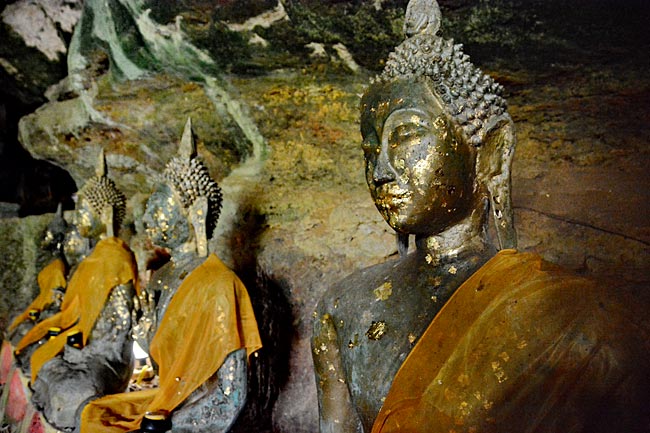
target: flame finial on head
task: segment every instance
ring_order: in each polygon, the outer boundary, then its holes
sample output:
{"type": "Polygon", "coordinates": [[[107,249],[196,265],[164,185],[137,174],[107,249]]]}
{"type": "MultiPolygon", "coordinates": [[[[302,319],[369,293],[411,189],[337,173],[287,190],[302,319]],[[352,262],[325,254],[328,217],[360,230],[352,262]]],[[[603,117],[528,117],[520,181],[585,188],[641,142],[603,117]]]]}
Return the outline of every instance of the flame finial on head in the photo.
{"type": "Polygon", "coordinates": [[[441,14],[440,9],[436,0],[411,0],[407,6],[403,30],[406,36],[409,37],[419,34],[425,34],[434,35],[439,31],[441,20],[441,14]]]}
{"type": "Polygon", "coordinates": [[[106,177],[107,173],[107,168],[105,155],[104,150],[102,147],[99,152],[97,164],[95,168],[95,173],[97,177],[106,177]]]}
{"type": "Polygon", "coordinates": [[[192,122],[190,117],[188,117],[183,131],[182,136],[179,147],[179,157],[180,157],[186,160],[189,160],[197,156],[196,145],[193,134],[192,126],[192,122]]]}

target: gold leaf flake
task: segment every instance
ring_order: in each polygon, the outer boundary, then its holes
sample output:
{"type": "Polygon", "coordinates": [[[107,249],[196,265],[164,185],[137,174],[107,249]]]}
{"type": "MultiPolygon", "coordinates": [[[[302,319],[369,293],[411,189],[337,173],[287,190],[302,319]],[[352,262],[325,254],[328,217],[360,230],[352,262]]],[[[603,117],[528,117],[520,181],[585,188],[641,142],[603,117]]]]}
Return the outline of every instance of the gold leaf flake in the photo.
{"type": "Polygon", "coordinates": [[[392,283],[389,281],[387,281],[375,289],[373,293],[378,301],[384,301],[388,299],[392,294],[392,283]]]}
{"type": "Polygon", "coordinates": [[[385,334],[386,330],[386,325],[384,321],[373,321],[366,334],[367,337],[372,340],[378,340],[385,334]]]}

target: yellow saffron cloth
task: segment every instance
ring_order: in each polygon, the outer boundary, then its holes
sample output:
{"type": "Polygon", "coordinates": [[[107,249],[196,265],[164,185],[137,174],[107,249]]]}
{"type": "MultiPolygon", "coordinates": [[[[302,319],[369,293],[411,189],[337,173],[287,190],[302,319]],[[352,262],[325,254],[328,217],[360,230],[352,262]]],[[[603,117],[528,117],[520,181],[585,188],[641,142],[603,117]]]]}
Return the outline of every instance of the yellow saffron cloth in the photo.
{"type": "Polygon", "coordinates": [[[645,313],[629,314],[624,294],[596,287],[594,282],[571,274],[533,254],[504,250],[495,256],[461,286],[434,319],[398,371],[372,429],[372,433],[529,432],[565,432],[646,431],[650,416],[647,406],[650,369],[646,360],[650,341],[650,327],[645,313]]]}
{"type": "Polygon", "coordinates": [[[94,325],[103,308],[112,289],[131,281],[137,287],[137,274],[135,257],[124,241],[117,238],[111,237],[99,241],[90,255],[80,263],[70,280],[61,307],[61,311],[53,316],[40,322],[23,337],[16,347],[18,351],[40,340],[46,336],[50,327],[59,327],[64,331],[58,336],[46,342],[34,352],[31,358],[32,380],[35,380],[41,366],[50,359],[58,354],[66,344],[67,334],[78,330],[83,333],[83,343],[85,344],[94,325]]]}
{"type": "Polygon", "coordinates": [[[37,282],[40,289],[40,293],[24,311],[24,312],[14,319],[8,329],[10,332],[20,324],[29,318],[29,311],[33,309],[37,310],[41,312],[54,302],[53,290],[66,287],[66,280],[65,276],[66,270],[65,264],[62,259],[58,258],[51,262],[38,273],[37,282]]]}
{"type": "Polygon", "coordinates": [[[150,346],[150,354],[159,366],[159,388],[155,389],[105,396],[88,404],[82,412],[81,433],[103,433],[137,430],[145,412],[157,412],[170,413],[196,389],[216,373],[229,353],[245,347],[249,356],[261,347],[261,341],[251,302],[245,287],[238,277],[218,259],[216,255],[212,254],[186,277],[172,298],[150,346]]]}

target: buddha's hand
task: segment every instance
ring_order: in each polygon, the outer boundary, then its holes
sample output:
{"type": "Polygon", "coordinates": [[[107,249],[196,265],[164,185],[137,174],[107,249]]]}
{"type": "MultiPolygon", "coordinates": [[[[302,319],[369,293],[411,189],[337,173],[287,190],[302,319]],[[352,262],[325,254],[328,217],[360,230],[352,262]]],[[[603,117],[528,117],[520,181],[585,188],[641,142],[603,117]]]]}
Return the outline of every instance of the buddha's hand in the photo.
{"type": "Polygon", "coordinates": [[[150,291],[144,290],[135,297],[135,307],[133,310],[132,323],[136,324],[132,327],[132,333],[133,339],[139,343],[143,348],[148,345],[149,342],[153,336],[152,334],[158,326],[156,326],[155,301],[153,295],[150,291]]]}

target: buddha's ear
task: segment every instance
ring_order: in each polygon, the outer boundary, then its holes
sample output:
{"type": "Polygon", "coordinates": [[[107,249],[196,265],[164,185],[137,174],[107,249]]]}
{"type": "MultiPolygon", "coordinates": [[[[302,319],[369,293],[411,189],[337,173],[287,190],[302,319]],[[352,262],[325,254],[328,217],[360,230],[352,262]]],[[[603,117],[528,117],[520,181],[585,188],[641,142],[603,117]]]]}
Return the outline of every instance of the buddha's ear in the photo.
{"type": "Polygon", "coordinates": [[[516,143],[516,139],[513,122],[509,115],[505,114],[491,119],[485,127],[484,139],[478,150],[477,169],[477,177],[485,186],[489,193],[490,207],[500,248],[516,248],[517,242],[511,196],[511,168],[516,143]]]}
{"type": "Polygon", "coordinates": [[[200,257],[205,257],[208,253],[207,242],[208,244],[207,233],[208,200],[208,198],[201,196],[203,197],[198,197],[190,207],[189,212],[189,216],[194,232],[197,252],[200,257]]]}
{"type": "Polygon", "coordinates": [[[114,237],[115,235],[114,214],[114,210],[113,206],[106,205],[103,209],[99,220],[103,223],[106,228],[106,237],[114,237]]]}

